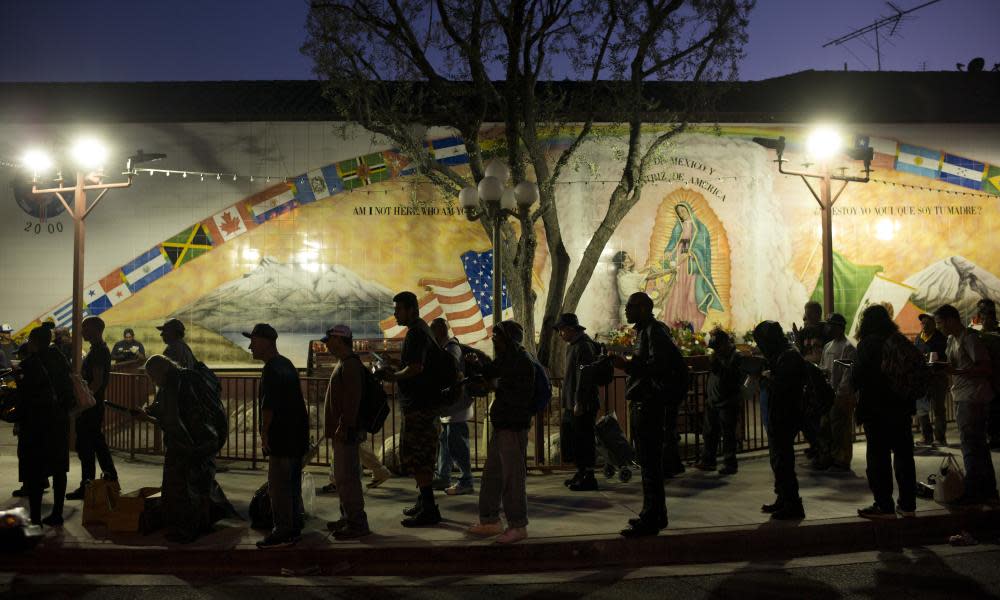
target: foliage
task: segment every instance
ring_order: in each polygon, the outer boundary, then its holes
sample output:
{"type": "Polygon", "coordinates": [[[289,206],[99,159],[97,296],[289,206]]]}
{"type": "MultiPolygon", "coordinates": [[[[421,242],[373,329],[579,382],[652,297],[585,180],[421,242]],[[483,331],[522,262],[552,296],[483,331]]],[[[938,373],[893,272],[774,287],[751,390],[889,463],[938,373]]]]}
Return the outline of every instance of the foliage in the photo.
{"type": "MultiPolygon", "coordinates": [[[[515,224],[504,223],[498,251],[517,319],[530,331],[535,331],[532,271],[540,224],[552,266],[546,293],[539,357],[551,365],[553,334],[550,325],[561,312],[574,312],[613,232],[641,196],[646,175],[686,128],[693,114],[704,111],[711,96],[704,82],[733,79],[746,37],[744,28],[755,0],[313,0],[307,24],[308,38],[302,51],[312,58],[337,116],[391,142],[415,162],[420,173],[450,196],[482,179],[488,154],[484,149],[484,123],[504,125],[493,150],[508,162],[514,184],[532,178],[539,184],[540,200],[535,209],[518,211],[515,224]],[[574,158],[583,143],[591,138],[596,118],[619,125],[626,143],[620,147],[621,173],[608,199],[607,209],[581,256],[571,258],[562,238],[555,186],[565,169],[589,168],[574,158]],[[444,127],[462,136],[471,159],[468,172],[434,162],[423,142],[432,126],[444,127]],[[671,94],[669,106],[652,99],[645,85],[651,81],[689,82],[671,94]],[[551,155],[545,139],[553,135],[570,139],[560,151],[551,155]],[[663,127],[650,135],[641,128],[651,113],[663,127]],[[550,81],[558,68],[568,80],[558,84],[550,81]],[[571,281],[569,275],[572,260],[578,262],[571,281]]],[[[482,220],[487,235],[493,232],[491,222],[482,220]]]]}

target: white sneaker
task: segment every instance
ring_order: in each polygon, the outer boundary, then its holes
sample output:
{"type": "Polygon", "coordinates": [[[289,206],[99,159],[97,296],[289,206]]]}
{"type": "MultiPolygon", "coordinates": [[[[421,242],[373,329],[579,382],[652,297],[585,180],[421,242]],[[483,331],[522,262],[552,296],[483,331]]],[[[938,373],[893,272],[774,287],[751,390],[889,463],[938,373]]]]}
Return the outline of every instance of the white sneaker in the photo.
{"type": "Polygon", "coordinates": [[[498,544],[512,544],[523,540],[528,537],[526,527],[521,527],[519,528],[509,528],[499,537],[494,542],[498,544]]]}
{"type": "Polygon", "coordinates": [[[495,523],[476,523],[470,526],[465,532],[472,536],[482,537],[490,537],[500,535],[504,533],[503,523],[497,522],[495,523]]]}

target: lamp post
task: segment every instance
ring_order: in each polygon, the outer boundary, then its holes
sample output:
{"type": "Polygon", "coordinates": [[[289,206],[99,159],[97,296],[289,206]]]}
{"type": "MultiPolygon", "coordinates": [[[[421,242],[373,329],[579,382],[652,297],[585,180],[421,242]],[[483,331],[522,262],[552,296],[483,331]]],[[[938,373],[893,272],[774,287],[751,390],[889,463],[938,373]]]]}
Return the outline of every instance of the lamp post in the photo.
{"type": "Polygon", "coordinates": [[[832,127],[818,127],[807,136],[806,147],[808,156],[816,160],[819,167],[819,173],[802,171],[786,170],[783,166],[784,161],[785,137],[780,137],[776,139],[756,137],[752,139],[763,147],[776,150],[779,173],[800,176],[820,206],[822,226],[822,257],[823,301],[824,313],[828,315],[834,311],[833,243],[832,224],[832,208],[849,182],[867,183],[870,179],[871,163],[873,159],[873,149],[866,144],[845,149],[840,135],[832,127]],[[829,161],[842,152],[854,160],[863,160],[865,173],[864,177],[832,174],[829,161]],[[818,193],[809,182],[809,178],[820,179],[818,193]],[[834,180],[842,182],[835,194],[832,190],[832,184],[834,180]]]}
{"type": "Polygon", "coordinates": [[[502,320],[503,281],[502,276],[502,245],[501,228],[507,218],[513,216],[526,223],[530,207],[539,199],[539,191],[536,182],[523,181],[510,188],[505,186],[510,174],[508,167],[501,160],[495,159],[486,165],[485,176],[476,187],[469,186],[461,190],[459,197],[461,205],[469,221],[486,220],[491,226],[493,254],[493,325],[502,320]]]}
{"type": "Polygon", "coordinates": [[[45,153],[35,150],[27,152],[23,162],[33,171],[32,194],[55,194],[74,222],[72,314],[72,352],[74,373],[80,375],[82,367],[82,342],[83,280],[85,245],[85,219],[110,189],[131,187],[134,175],[133,164],[164,158],[164,154],[148,155],[140,151],[126,161],[126,182],[103,183],[103,167],[107,157],[107,150],[100,142],[89,137],[78,141],[71,149],[71,157],[76,165],[74,186],[65,185],[61,173],[55,178],[57,187],[38,188],[38,175],[52,168],[53,163],[45,153]],[[100,191],[93,202],[88,206],[87,191],[100,191]],[[62,193],[73,192],[72,205],[65,199],[62,193]]]}

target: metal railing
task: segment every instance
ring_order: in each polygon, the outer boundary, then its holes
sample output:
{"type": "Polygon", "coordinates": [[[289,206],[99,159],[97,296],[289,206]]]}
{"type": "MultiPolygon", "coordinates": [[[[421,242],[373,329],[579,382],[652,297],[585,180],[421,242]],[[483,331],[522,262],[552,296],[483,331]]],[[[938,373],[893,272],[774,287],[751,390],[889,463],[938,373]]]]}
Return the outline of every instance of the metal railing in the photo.
{"type": "MultiPolygon", "coordinates": [[[[257,432],[259,376],[220,374],[222,403],[229,417],[229,437],[217,457],[229,461],[248,461],[254,469],[266,459],[261,451],[257,432]]],[[[561,379],[553,379],[553,398],[549,409],[536,415],[529,433],[528,463],[534,468],[560,468],[565,466],[559,451],[559,432],[562,419],[561,396],[561,379]]],[[[700,457],[703,445],[702,435],[708,376],[707,372],[695,370],[690,378],[690,388],[679,408],[678,427],[680,455],[683,460],[692,461],[700,457]]],[[[161,430],[148,422],[136,420],[119,411],[106,410],[104,428],[110,448],[131,454],[163,454],[161,430]]],[[[328,379],[303,376],[301,383],[309,417],[311,439],[320,444],[312,465],[329,465],[332,455],[332,444],[325,438],[323,405],[328,379]]],[[[144,374],[112,373],[107,392],[108,401],[131,408],[139,408],[153,399],[154,387],[144,374]]],[[[760,401],[756,394],[744,393],[738,433],[741,453],[767,449],[768,443],[760,401]]],[[[367,443],[389,468],[398,472],[397,453],[402,416],[393,385],[391,391],[387,385],[391,411],[381,432],[369,437],[367,443]]],[[[610,385],[601,388],[598,418],[613,413],[627,437],[631,440],[629,413],[625,396],[625,376],[617,375],[610,385]]],[[[478,469],[484,465],[488,428],[487,408],[492,397],[476,398],[473,407],[473,418],[469,421],[471,465],[478,469]]],[[[948,402],[948,421],[953,419],[953,408],[948,402]]],[[[864,436],[859,427],[858,436],[864,436]]]]}

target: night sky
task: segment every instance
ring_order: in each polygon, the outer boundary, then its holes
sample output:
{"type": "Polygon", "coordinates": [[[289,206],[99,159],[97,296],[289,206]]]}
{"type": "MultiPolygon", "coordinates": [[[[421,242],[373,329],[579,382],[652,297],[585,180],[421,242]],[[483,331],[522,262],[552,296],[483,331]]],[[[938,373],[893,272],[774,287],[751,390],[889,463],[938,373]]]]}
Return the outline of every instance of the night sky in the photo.
{"type": "MultiPolygon", "coordinates": [[[[306,0],[175,0],[155,2],[150,0],[0,0],[0,81],[268,80],[313,78],[310,61],[299,52],[305,33],[306,0]]],[[[859,39],[844,47],[821,48],[822,44],[891,12],[884,3],[874,0],[760,0],[751,18],[747,56],[741,67],[740,79],[756,80],[809,69],[826,70],[832,69],[875,70],[875,51],[859,39]]],[[[1000,60],[1000,0],[944,0],[910,15],[890,42],[883,42],[882,70],[955,70],[955,64],[981,55],[989,68],[1000,60]]],[[[926,0],[899,0],[894,3],[904,9],[921,4],[926,0]]]]}

